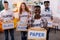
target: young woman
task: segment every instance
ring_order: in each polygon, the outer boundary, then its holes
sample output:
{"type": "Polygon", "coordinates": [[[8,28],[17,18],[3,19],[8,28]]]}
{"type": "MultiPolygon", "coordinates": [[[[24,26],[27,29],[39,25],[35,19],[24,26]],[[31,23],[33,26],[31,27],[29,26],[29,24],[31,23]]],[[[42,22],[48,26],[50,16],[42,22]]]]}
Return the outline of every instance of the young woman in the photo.
{"type": "MultiPolygon", "coordinates": [[[[28,21],[30,16],[30,12],[26,4],[24,2],[22,3],[21,3],[19,12],[20,22],[24,23],[22,24],[28,24],[28,21]]],[[[27,35],[26,37],[27,33],[28,32],[21,32],[21,37],[22,39],[20,40],[27,40],[27,35]]],[[[26,25],[26,26],[27,26],[28,25],[26,25]]]]}

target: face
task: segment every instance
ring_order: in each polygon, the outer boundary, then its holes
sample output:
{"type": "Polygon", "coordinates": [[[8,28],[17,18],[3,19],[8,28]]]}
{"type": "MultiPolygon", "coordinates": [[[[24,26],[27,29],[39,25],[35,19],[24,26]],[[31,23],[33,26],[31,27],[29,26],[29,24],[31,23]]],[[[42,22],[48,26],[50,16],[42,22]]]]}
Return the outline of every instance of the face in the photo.
{"type": "Polygon", "coordinates": [[[8,3],[4,3],[4,8],[7,9],[8,9],[8,3]]]}
{"type": "Polygon", "coordinates": [[[35,8],[35,14],[40,14],[41,12],[41,8],[35,8]]]}
{"type": "Polygon", "coordinates": [[[25,6],[26,5],[22,4],[22,8],[24,11],[25,7],[25,6]]]}
{"type": "Polygon", "coordinates": [[[43,4],[45,5],[45,9],[47,6],[48,8],[50,4],[48,3],[43,4]]]}

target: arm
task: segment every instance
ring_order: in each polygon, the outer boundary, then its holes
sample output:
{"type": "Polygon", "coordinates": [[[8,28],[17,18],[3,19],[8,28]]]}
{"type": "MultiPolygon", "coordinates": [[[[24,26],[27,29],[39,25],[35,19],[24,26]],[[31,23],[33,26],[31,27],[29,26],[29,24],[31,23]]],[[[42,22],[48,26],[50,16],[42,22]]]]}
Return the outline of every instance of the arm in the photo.
{"type": "Polygon", "coordinates": [[[34,19],[31,13],[30,14],[28,22],[29,24],[28,23],[30,29],[31,26],[32,27],[34,20],[34,19]]]}
{"type": "Polygon", "coordinates": [[[27,23],[29,29],[31,26],[31,12],[29,12],[28,17],[28,25],[27,23]]]}
{"type": "Polygon", "coordinates": [[[51,20],[53,20],[53,13],[51,9],[51,20]]]}
{"type": "Polygon", "coordinates": [[[2,15],[0,12],[0,23],[2,23],[3,22],[2,15]]]}
{"type": "Polygon", "coordinates": [[[47,26],[47,22],[48,23],[46,19],[44,18],[42,19],[41,19],[43,27],[44,28],[48,27],[47,26]]]}

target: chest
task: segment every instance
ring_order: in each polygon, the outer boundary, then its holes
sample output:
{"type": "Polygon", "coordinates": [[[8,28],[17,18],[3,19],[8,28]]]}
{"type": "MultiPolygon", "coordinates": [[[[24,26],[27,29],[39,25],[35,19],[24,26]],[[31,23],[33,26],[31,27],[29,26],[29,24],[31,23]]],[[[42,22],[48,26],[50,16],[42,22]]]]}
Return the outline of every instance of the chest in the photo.
{"type": "Polygon", "coordinates": [[[41,26],[42,21],[40,20],[42,19],[37,19],[39,20],[34,20],[33,24],[34,28],[36,26],[41,26]]]}
{"type": "Polygon", "coordinates": [[[2,18],[9,18],[13,16],[12,14],[14,13],[8,11],[4,11],[2,14],[2,18]]]}
{"type": "Polygon", "coordinates": [[[47,15],[51,15],[52,13],[50,9],[50,11],[46,10],[47,11],[43,10],[42,14],[47,15]]]}
{"type": "Polygon", "coordinates": [[[22,17],[28,17],[28,13],[26,12],[21,12],[23,13],[19,16],[22,17]]]}

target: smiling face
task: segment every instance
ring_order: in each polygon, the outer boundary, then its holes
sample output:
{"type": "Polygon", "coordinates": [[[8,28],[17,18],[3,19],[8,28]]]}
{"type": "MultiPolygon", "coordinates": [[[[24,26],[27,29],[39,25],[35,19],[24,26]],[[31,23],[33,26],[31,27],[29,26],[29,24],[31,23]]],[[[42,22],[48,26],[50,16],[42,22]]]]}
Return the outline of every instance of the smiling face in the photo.
{"type": "Polygon", "coordinates": [[[40,14],[41,12],[41,8],[39,7],[35,7],[35,11],[34,9],[35,14],[40,14]]]}
{"type": "Polygon", "coordinates": [[[50,1],[44,1],[44,5],[46,9],[47,8],[50,6],[50,1]]]}
{"type": "Polygon", "coordinates": [[[30,12],[26,4],[27,3],[22,2],[24,3],[21,3],[20,7],[20,11],[19,11],[21,15],[23,11],[30,12]]]}
{"type": "Polygon", "coordinates": [[[23,4],[21,6],[23,11],[24,9],[25,11],[25,5],[23,4]]]}
{"type": "Polygon", "coordinates": [[[44,4],[45,8],[49,7],[51,5],[48,3],[46,3],[44,4]]]}

